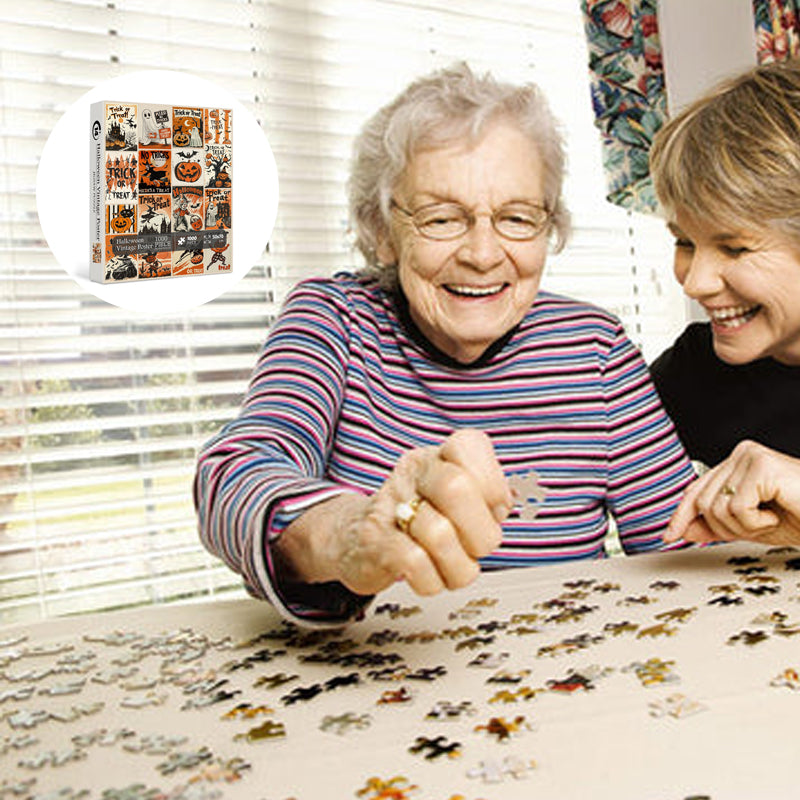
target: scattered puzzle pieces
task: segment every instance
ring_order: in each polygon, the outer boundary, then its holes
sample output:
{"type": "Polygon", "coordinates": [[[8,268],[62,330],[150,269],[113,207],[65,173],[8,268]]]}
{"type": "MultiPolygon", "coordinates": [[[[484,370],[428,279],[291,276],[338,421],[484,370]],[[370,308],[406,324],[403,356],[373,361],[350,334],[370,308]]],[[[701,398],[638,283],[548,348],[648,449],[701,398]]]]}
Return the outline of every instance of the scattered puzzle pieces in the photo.
{"type": "Polygon", "coordinates": [[[284,738],[286,734],[284,723],[271,720],[267,720],[260,725],[242,734],[238,734],[233,737],[235,742],[242,740],[250,742],[255,742],[270,739],[284,738]]]}
{"type": "Polygon", "coordinates": [[[474,731],[479,732],[484,730],[487,734],[496,738],[498,742],[505,742],[509,740],[513,734],[520,732],[522,730],[530,727],[526,724],[524,716],[518,715],[512,720],[507,720],[503,717],[492,717],[484,724],[478,725],[474,727],[474,731]]]}
{"type": "Polygon", "coordinates": [[[449,758],[457,758],[461,756],[461,742],[450,742],[443,736],[441,735],[433,738],[422,736],[417,737],[413,745],[408,748],[409,752],[415,754],[424,754],[425,760],[433,760],[445,755],[449,758]]]}
{"type": "Polygon", "coordinates": [[[679,719],[691,716],[702,711],[706,710],[706,706],[699,702],[692,700],[681,694],[673,694],[663,700],[652,702],[649,706],[651,716],[657,717],[670,716],[679,719]]]}
{"type": "Polygon", "coordinates": [[[530,759],[525,759],[513,755],[505,757],[500,763],[494,760],[482,760],[477,767],[473,768],[466,773],[469,778],[481,778],[486,783],[501,783],[508,775],[517,780],[525,778],[536,766],[536,762],[530,759]]]}

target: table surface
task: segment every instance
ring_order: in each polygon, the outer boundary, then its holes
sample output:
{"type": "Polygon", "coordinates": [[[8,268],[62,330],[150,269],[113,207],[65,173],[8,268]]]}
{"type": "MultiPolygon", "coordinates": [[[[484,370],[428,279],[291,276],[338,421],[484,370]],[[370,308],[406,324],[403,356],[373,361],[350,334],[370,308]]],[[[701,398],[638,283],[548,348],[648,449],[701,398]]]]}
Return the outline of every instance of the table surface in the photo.
{"type": "Polygon", "coordinates": [[[283,623],[266,603],[248,600],[182,605],[56,620],[0,631],[0,798],[132,800],[238,798],[274,800],[323,798],[373,800],[512,800],[516,798],[675,800],[701,794],[717,800],[797,797],[800,637],[799,551],[724,544],[672,553],[483,574],[469,589],[420,600],[401,584],[378,598],[363,621],[338,631],[300,631],[283,623]]]}

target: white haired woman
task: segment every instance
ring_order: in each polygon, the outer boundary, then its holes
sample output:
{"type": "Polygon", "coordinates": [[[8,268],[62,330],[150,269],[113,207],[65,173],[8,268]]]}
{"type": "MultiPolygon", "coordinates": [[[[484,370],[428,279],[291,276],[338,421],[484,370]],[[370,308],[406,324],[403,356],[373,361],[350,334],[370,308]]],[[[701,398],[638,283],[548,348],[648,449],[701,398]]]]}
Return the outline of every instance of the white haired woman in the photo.
{"type": "Polygon", "coordinates": [[[570,227],[561,196],[565,157],[558,127],[536,85],[515,86],[473,72],[463,64],[422,77],[369,120],[355,144],[349,205],[366,270],[301,282],[289,296],[260,357],[240,415],[206,446],[200,457],[195,489],[202,537],[208,547],[242,575],[253,594],[270,599],[289,618],[311,624],[341,624],[359,613],[372,596],[402,578],[421,596],[461,587],[474,580],[481,570],[602,556],[612,514],[624,549],[633,554],[663,548],[662,531],[692,475],[690,463],[659,402],[642,359],[615,317],[598,308],[539,290],[549,246],[562,247],[570,227]],[[508,482],[518,476],[523,487],[516,498],[508,482]]]}

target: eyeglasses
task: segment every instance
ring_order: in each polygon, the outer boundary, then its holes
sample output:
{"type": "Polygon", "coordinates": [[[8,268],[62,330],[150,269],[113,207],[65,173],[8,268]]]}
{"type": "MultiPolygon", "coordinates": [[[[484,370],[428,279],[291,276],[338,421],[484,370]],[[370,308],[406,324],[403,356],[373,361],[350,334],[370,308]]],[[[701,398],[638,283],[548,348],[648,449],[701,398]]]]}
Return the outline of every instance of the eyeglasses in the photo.
{"type": "MultiPolygon", "coordinates": [[[[426,205],[413,212],[402,207],[392,199],[391,207],[409,218],[420,235],[427,239],[439,241],[454,240],[464,235],[474,226],[477,216],[459,204],[453,203],[441,203],[426,205]]],[[[529,241],[540,235],[549,224],[551,213],[544,207],[528,203],[519,202],[505,205],[493,212],[490,217],[493,228],[503,238],[515,241],[529,241]]]]}

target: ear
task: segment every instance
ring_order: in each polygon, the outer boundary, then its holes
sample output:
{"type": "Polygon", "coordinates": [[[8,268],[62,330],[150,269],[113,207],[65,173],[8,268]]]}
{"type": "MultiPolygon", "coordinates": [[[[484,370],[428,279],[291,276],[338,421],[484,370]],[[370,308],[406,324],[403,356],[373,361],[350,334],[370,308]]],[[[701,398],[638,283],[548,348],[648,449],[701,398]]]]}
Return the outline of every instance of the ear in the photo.
{"type": "Polygon", "coordinates": [[[389,265],[397,264],[398,260],[398,252],[394,244],[391,240],[390,232],[386,232],[380,237],[376,251],[376,255],[377,259],[380,264],[389,265]]]}

